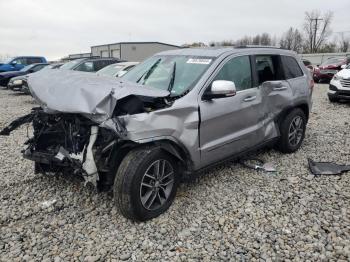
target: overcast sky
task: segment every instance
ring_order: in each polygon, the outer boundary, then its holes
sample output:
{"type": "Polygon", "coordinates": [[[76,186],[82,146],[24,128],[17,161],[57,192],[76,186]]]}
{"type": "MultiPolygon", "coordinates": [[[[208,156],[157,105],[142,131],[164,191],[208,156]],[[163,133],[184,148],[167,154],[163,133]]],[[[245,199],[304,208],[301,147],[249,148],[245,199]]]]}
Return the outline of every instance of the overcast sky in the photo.
{"type": "Polygon", "coordinates": [[[0,0],[0,55],[43,55],[50,59],[57,59],[72,53],[90,52],[90,46],[123,41],[159,41],[178,45],[198,41],[204,42],[237,39],[244,36],[267,32],[274,36],[279,36],[291,26],[301,28],[305,11],[317,9],[323,12],[330,10],[334,12],[334,18],[332,28],[334,32],[350,31],[350,0],[309,0],[305,1],[289,0],[245,0],[241,1],[225,0],[110,0],[0,0]]]}

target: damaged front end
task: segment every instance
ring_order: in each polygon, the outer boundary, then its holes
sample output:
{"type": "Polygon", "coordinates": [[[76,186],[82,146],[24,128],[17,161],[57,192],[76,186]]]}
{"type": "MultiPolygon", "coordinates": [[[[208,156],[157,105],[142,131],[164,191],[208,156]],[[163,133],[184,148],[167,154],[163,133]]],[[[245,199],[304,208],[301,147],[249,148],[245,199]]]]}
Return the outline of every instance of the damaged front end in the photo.
{"type": "Polygon", "coordinates": [[[83,177],[86,183],[91,183],[96,186],[99,181],[105,177],[112,170],[110,158],[112,154],[112,150],[118,142],[118,136],[111,130],[99,127],[96,123],[81,115],[77,114],[47,114],[40,108],[34,108],[31,114],[16,120],[15,124],[10,125],[8,128],[3,130],[2,135],[8,134],[14,129],[27,122],[32,122],[34,131],[33,136],[24,143],[28,146],[23,152],[24,157],[35,162],[35,173],[52,173],[69,172],[83,177]]]}
{"type": "MultiPolygon", "coordinates": [[[[93,76],[67,72],[53,72],[49,74],[33,76],[29,80],[29,86],[33,96],[40,106],[32,109],[31,113],[15,120],[1,131],[0,135],[8,135],[23,124],[32,123],[33,127],[33,136],[25,142],[26,147],[23,151],[24,158],[35,161],[35,173],[68,173],[84,177],[85,183],[90,183],[97,187],[108,188],[112,186],[121,151],[137,144],[126,137],[127,129],[119,116],[124,115],[142,113],[157,107],[160,103],[152,103],[168,95],[168,92],[154,90],[150,90],[151,97],[144,97],[148,90],[144,87],[127,86],[122,82],[100,79],[93,76]]],[[[165,106],[164,102],[161,107],[165,106]]]]}

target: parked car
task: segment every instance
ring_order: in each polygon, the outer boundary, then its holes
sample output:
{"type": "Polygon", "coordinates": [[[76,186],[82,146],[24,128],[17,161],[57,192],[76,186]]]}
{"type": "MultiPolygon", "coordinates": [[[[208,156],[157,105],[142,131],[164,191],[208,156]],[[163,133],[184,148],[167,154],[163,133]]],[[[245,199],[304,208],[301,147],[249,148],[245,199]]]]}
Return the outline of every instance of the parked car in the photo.
{"type": "Polygon", "coordinates": [[[159,53],[136,66],[123,76],[120,81],[110,78],[60,70],[34,74],[27,80],[33,96],[41,106],[28,115],[17,119],[0,133],[5,136],[23,123],[33,122],[34,136],[26,142],[24,157],[35,162],[36,173],[63,172],[82,176],[85,180],[101,189],[113,188],[115,201],[123,215],[134,220],[147,220],[155,217],[166,211],[174,200],[180,180],[229,158],[235,158],[267,145],[275,145],[283,154],[297,151],[302,144],[310,111],[313,82],[311,76],[295,52],[274,48],[240,48],[194,49],[190,48],[159,53]]]}
{"type": "Polygon", "coordinates": [[[96,72],[97,75],[107,76],[116,77],[120,77],[122,76],[130,70],[136,65],[140,63],[138,62],[120,62],[122,63],[117,63],[109,65],[96,72]]]}
{"type": "Polygon", "coordinates": [[[23,75],[25,75],[36,72],[48,65],[47,63],[40,63],[36,64],[32,64],[25,67],[18,71],[4,72],[0,73],[0,86],[7,86],[11,78],[23,75]]]}
{"type": "Polygon", "coordinates": [[[121,60],[114,58],[81,58],[83,59],[79,59],[73,60],[64,64],[60,67],[60,69],[71,70],[87,72],[96,72],[109,65],[112,64],[116,63],[121,62],[121,60]]]}
{"type": "Polygon", "coordinates": [[[314,81],[317,82],[329,82],[338,71],[341,70],[341,66],[345,65],[349,62],[347,57],[339,57],[337,58],[331,58],[322,63],[319,67],[315,67],[313,73],[314,81]]]}
{"type": "Polygon", "coordinates": [[[44,57],[32,56],[19,56],[21,57],[16,57],[8,59],[8,60],[3,63],[0,63],[0,72],[17,71],[18,71],[24,68],[25,66],[33,64],[42,63],[47,63],[46,59],[44,57]]]}
{"type": "Polygon", "coordinates": [[[335,74],[330,83],[329,87],[328,96],[330,101],[332,102],[336,102],[340,100],[350,100],[350,64],[346,65],[348,66],[343,65],[342,67],[343,69],[337,73],[335,74]]]}
{"type": "MultiPolygon", "coordinates": [[[[21,92],[26,94],[30,94],[29,88],[28,87],[27,80],[30,75],[31,74],[26,74],[28,75],[23,75],[11,78],[8,84],[8,88],[14,90],[12,91],[21,92]]],[[[58,69],[64,63],[54,63],[46,66],[41,69],[42,70],[58,69]]]]}

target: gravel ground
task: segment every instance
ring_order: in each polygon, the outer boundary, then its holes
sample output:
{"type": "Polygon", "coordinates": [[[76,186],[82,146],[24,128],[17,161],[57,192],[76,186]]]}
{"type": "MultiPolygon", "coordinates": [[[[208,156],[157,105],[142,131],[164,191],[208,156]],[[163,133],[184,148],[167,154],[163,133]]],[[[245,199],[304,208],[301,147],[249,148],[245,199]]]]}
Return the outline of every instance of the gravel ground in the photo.
{"type": "MultiPolygon", "coordinates": [[[[303,146],[296,154],[283,155],[271,149],[260,153],[258,157],[274,163],[279,171],[275,174],[258,172],[246,169],[235,163],[229,163],[210,170],[195,183],[186,183],[181,186],[173,205],[164,215],[145,223],[134,223],[122,217],[114,206],[110,192],[97,194],[69,177],[49,177],[41,175],[34,175],[32,162],[22,159],[20,152],[27,135],[27,128],[23,127],[8,137],[0,137],[0,157],[2,165],[0,172],[0,261],[68,261],[170,260],[174,261],[263,260],[350,260],[350,175],[313,177],[307,170],[307,157],[319,160],[350,164],[350,103],[330,104],[326,96],[326,85],[317,85],[315,89],[313,110],[303,146]]],[[[0,90],[0,128],[11,120],[26,113],[35,105],[30,97],[16,94],[6,90],[0,90]]]]}

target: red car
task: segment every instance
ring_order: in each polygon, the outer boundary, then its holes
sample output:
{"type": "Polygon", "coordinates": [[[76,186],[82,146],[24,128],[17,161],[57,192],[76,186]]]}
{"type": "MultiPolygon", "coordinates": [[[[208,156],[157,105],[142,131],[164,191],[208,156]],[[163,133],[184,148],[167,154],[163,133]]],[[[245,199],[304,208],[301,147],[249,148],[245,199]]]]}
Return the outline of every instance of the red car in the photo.
{"type": "Polygon", "coordinates": [[[325,81],[329,82],[337,72],[341,70],[341,65],[345,65],[349,62],[349,58],[345,57],[339,57],[337,58],[330,58],[317,67],[314,68],[313,73],[313,77],[315,82],[321,82],[325,81]]]}

